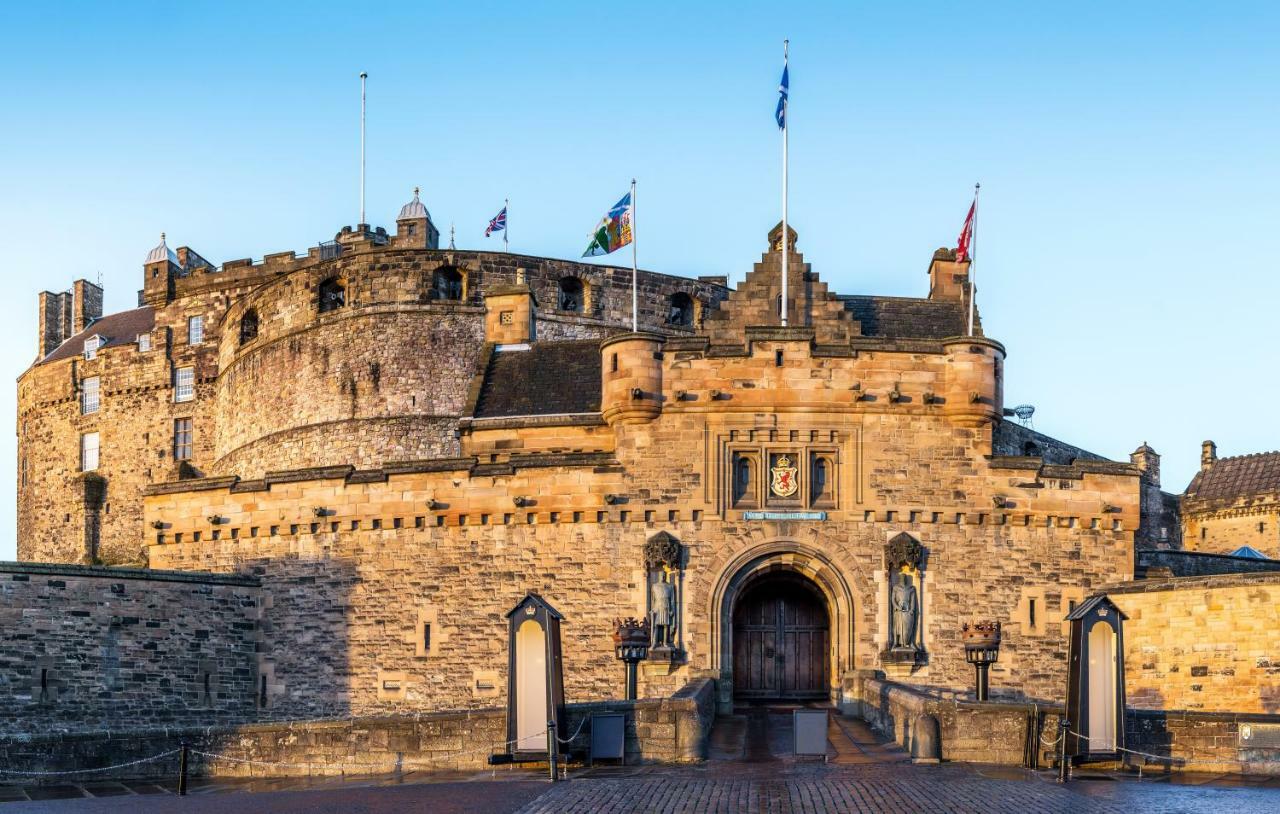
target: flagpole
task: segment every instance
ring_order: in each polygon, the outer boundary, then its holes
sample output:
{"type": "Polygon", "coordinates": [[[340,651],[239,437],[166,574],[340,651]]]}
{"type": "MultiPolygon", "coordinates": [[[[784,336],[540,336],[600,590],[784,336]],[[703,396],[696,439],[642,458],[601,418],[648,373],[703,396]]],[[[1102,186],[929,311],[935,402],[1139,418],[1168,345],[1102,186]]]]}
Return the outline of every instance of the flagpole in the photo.
{"type": "Polygon", "coordinates": [[[635,215],[636,209],[636,181],[633,177],[631,184],[631,211],[630,215],[631,225],[631,243],[633,248],[632,287],[632,325],[633,333],[638,331],[638,298],[637,275],[637,244],[636,219],[635,215]]]}
{"type": "Polygon", "coordinates": [[[509,204],[509,198],[504,200],[504,226],[503,230],[504,238],[504,252],[509,253],[509,225],[510,221],[509,204]]]}
{"type": "Polygon", "coordinates": [[[970,289],[969,293],[968,336],[974,336],[974,316],[976,293],[976,228],[978,213],[978,203],[980,187],[980,183],[975,183],[974,211],[973,222],[971,228],[969,251],[969,258],[970,266],[969,271],[970,289]]]}
{"type": "MultiPolygon", "coordinates": [[[[782,233],[781,237],[782,259],[782,279],[780,308],[781,324],[785,328],[788,324],[788,284],[789,252],[787,204],[788,200],[788,138],[790,117],[789,116],[789,87],[787,95],[783,102],[782,175],[782,233]]],[[[789,40],[784,39],[784,73],[787,69],[789,40]]]]}
{"type": "Polygon", "coordinates": [[[366,138],[365,134],[366,126],[366,86],[367,72],[361,72],[359,76],[361,81],[361,132],[360,177],[360,224],[366,224],[365,213],[365,194],[366,138]]]}

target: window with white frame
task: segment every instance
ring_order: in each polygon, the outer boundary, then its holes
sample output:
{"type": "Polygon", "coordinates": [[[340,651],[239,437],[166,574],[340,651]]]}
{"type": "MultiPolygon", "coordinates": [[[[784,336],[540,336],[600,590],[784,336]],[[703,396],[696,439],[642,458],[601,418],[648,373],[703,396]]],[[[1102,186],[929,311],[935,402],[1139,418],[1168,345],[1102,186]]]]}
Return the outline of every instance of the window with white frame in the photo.
{"type": "Polygon", "coordinates": [[[102,338],[98,335],[94,335],[84,339],[83,352],[84,360],[89,361],[95,359],[97,350],[102,346],[102,338]]]}
{"type": "Polygon", "coordinates": [[[137,344],[139,352],[149,352],[152,348],[150,333],[142,333],[137,335],[137,344]]]}
{"type": "Polygon", "coordinates": [[[82,414],[88,414],[95,413],[99,410],[100,402],[100,378],[96,376],[92,377],[87,377],[82,380],[82,414]]]}
{"type": "Polygon", "coordinates": [[[194,367],[179,367],[175,372],[175,394],[174,398],[176,402],[183,402],[192,400],[194,397],[194,367]]]}
{"type": "Polygon", "coordinates": [[[199,344],[203,342],[204,335],[203,328],[203,316],[192,316],[188,318],[188,344],[193,345],[199,344]]]}
{"type": "Polygon", "coordinates": [[[96,470],[99,465],[99,435],[96,431],[91,433],[86,433],[81,436],[81,470],[86,472],[96,470]]]}

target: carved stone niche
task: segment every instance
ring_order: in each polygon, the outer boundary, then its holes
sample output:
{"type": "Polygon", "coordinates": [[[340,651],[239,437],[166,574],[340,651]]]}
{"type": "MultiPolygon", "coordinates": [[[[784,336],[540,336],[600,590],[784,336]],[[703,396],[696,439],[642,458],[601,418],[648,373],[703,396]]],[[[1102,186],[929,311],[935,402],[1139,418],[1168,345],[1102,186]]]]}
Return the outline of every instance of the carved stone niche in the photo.
{"type": "Polygon", "coordinates": [[[920,542],[903,531],[887,542],[884,550],[887,595],[885,599],[888,610],[888,644],[880,655],[882,665],[910,671],[926,662],[922,631],[924,626],[923,611],[925,551],[920,542]]]}
{"type": "Polygon", "coordinates": [[[646,584],[647,618],[653,639],[648,658],[652,662],[676,663],[684,660],[682,613],[683,605],[683,580],[685,561],[685,549],[676,538],[663,530],[652,536],[645,544],[644,553],[647,578],[646,584]]]}

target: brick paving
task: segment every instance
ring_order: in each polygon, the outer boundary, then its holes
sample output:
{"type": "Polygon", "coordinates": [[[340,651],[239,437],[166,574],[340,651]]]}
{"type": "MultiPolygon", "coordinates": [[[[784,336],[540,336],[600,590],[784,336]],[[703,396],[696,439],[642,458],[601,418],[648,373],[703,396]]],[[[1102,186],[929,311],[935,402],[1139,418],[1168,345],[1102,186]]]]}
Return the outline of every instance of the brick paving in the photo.
{"type": "Polygon", "coordinates": [[[495,814],[739,814],[816,814],[838,812],[1029,814],[1041,812],[1178,814],[1206,811],[1256,814],[1280,812],[1280,778],[1199,778],[1183,775],[1138,781],[1099,773],[1059,786],[1049,772],[972,765],[915,766],[897,745],[877,737],[860,721],[832,716],[827,759],[792,757],[789,709],[742,709],[742,714],[721,718],[712,733],[709,760],[694,766],[608,766],[574,770],[568,780],[552,786],[535,771],[416,773],[396,777],[195,780],[190,797],[176,798],[171,783],[111,782],[33,787],[0,786],[0,800],[23,800],[4,810],[75,814],[177,812],[185,814],[230,814],[244,811],[352,814],[411,811],[451,814],[486,811],[495,814]]]}

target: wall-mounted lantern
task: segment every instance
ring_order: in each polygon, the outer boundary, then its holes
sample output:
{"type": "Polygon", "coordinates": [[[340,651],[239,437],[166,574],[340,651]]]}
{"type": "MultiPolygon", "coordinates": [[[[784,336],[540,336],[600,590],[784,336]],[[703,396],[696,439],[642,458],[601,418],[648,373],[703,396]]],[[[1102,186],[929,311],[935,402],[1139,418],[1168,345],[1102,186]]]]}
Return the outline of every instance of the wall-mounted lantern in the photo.
{"type": "Polygon", "coordinates": [[[1123,622],[1127,617],[1107,596],[1092,596],[1067,615],[1066,619],[1070,624],[1070,654],[1066,716],[1069,726],[1065,743],[1065,756],[1114,757],[1125,744],[1125,688],[1123,622]]]}

